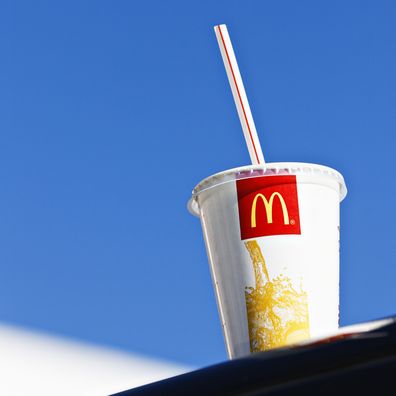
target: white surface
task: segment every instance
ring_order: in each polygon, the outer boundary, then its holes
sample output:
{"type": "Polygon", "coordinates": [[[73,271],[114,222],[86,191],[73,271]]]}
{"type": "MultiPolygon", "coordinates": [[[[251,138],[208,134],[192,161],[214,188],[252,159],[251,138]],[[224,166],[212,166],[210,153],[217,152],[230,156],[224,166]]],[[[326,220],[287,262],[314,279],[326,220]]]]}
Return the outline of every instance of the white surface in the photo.
{"type": "Polygon", "coordinates": [[[107,395],[186,372],[188,368],[110,349],[90,345],[36,332],[32,332],[11,326],[2,324],[0,328],[0,395],[15,396],[29,395],[52,396],[61,396],[65,395],[82,396],[107,395]]]}
{"type": "Polygon", "coordinates": [[[310,340],[299,343],[299,345],[305,345],[326,340],[326,339],[336,337],[342,335],[354,334],[361,333],[369,332],[390,324],[395,323],[395,318],[385,318],[387,319],[382,319],[369,322],[360,323],[339,328],[336,332],[325,334],[321,337],[313,338],[310,340]]]}

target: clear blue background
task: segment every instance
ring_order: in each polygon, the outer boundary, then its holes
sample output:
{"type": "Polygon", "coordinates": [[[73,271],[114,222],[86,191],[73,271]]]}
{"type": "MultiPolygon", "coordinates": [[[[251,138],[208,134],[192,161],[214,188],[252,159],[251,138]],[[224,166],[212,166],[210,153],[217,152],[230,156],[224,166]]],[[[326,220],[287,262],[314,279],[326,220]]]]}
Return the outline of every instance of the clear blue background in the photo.
{"type": "Polygon", "coordinates": [[[226,359],[225,351],[199,221],[187,213],[186,203],[195,184],[207,175],[250,162],[212,26],[227,22],[267,160],[316,162],[331,166],[343,172],[350,192],[342,205],[341,246],[341,323],[345,325],[396,313],[395,263],[396,207],[395,157],[396,137],[396,3],[392,1],[159,1],[1,1],[0,12],[0,320],[199,367],[226,359]]]}

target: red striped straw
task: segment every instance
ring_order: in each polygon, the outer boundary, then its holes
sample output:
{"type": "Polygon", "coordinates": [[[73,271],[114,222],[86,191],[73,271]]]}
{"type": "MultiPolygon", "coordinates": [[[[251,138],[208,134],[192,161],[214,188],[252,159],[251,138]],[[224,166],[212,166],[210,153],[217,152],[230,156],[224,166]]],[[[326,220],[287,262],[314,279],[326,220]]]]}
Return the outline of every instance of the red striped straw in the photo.
{"type": "Polygon", "coordinates": [[[241,124],[252,163],[256,165],[264,165],[265,161],[250,108],[242,80],[232,45],[226,25],[222,24],[214,27],[215,32],[231,88],[241,124]]]}

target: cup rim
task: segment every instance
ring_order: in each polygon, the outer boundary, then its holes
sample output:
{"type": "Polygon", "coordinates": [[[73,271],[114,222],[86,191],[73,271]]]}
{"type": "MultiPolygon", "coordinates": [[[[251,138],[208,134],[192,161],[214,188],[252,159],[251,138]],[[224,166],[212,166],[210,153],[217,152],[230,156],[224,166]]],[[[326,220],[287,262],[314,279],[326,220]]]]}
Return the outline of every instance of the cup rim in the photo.
{"type": "Polygon", "coordinates": [[[200,181],[194,188],[192,192],[192,196],[188,202],[187,206],[190,213],[196,216],[199,214],[198,205],[196,198],[203,192],[223,184],[237,180],[265,176],[279,176],[287,174],[305,174],[329,177],[337,181],[340,187],[340,202],[344,199],[347,194],[347,190],[344,179],[341,173],[334,169],[328,166],[310,163],[294,162],[277,162],[275,163],[269,163],[262,165],[250,165],[234,168],[216,173],[200,181]]]}

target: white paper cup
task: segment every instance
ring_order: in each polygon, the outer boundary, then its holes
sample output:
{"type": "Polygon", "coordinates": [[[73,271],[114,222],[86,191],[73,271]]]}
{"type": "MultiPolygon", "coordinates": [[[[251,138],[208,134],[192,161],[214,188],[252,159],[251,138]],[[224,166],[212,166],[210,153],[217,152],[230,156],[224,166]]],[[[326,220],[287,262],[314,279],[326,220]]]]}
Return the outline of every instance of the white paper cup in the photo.
{"type": "Polygon", "coordinates": [[[333,169],[320,165],[300,163],[274,163],[237,168],[219,173],[204,180],[196,186],[188,205],[191,213],[200,217],[227,350],[229,358],[237,358],[255,352],[291,344],[311,338],[324,336],[337,330],[339,317],[339,204],[347,192],[342,175],[333,169]]]}

